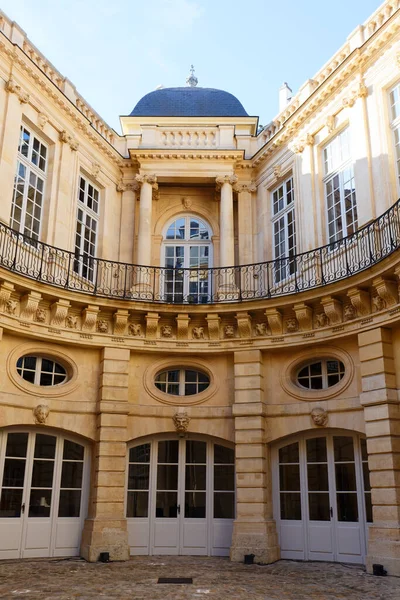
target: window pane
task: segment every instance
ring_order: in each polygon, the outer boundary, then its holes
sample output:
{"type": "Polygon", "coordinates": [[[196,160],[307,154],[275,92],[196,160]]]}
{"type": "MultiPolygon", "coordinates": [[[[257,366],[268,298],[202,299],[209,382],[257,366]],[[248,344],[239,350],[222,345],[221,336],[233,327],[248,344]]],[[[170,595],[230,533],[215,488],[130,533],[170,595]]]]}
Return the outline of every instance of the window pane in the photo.
{"type": "Polygon", "coordinates": [[[354,451],[353,438],[345,436],[334,436],[334,452],[335,462],[348,461],[354,461],[354,451]]]}
{"type": "Polygon", "coordinates": [[[156,497],[156,518],[177,518],[177,492],[157,492],[156,497]]]}
{"type": "Polygon", "coordinates": [[[185,518],[206,518],[206,492],[197,492],[191,491],[185,493],[185,518]]]}
{"type": "Polygon", "coordinates": [[[185,472],[185,490],[206,490],[206,465],[186,465],[185,472]]]}
{"type": "Polygon", "coordinates": [[[14,459],[6,458],[4,465],[3,482],[3,486],[8,487],[23,487],[24,483],[25,467],[26,461],[23,459],[14,459]]]}
{"type": "Polygon", "coordinates": [[[133,489],[140,490],[138,489],[149,490],[149,476],[150,464],[130,464],[129,467],[128,485],[128,489],[133,489]]]}
{"type": "Polygon", "coordinates": [[[358,522],[358,518],[357,493],[337,493],[337,504],[338,520],[344,522],[358,522]]]}
{"type": "Polygon", "coordinates": [[[74,460],[83,460],[84,456],[84,447],[81,445],[73,442],[69,440],[64,440],[63,459],[74,460]]]}
{"type": "Polygon", "coordinates": [[[29,506],[29,517],[49,517],[50,515],[51,504],[52,494],[52,490],[46,489],[34,489],[36,490],[31,490],[29,506]]]}
{"type": "Polygon", "coordinates": [[[178,463],[178,458],[179,442],[176,440],[172,440],[170,441],[162,441],[158,443],[158,463],[178,463]]]}
{"type": "Polygon", "coordinates": [[[310,520],[315,521],[330,521],[330,512],[329,493],[308,493],[309,505],[309,516],[310,520]]]}
{"type": "Polygon", "coordinates": [[[127,497],[127,518],[148,518],[148,493],[146,490],[145,492],[129,491],[127,497]]]}
{"type": "Polygon", "coordinates": [[[206,451],[207,447],[205,442],[197,441],[186,441],[186,463],[206,463],[206,451]]]}
{"type": "Polygon", "coordinates": [[[62,467],[61,488],[82,488],[83,468],[83,462],[65,462],[64,460],[62,467]]]}
{"type": "Polygon", "coordinates": [[[32,487],[41,487],[48,488],[52,487],[54,466],[54,460],[34,460],[33,466],[32,479],[32,487]]]}
{"type": "Polygon", "coordinates": [[[178,484],[178,465],[158,465],[157,470],[157,490],[177,490],[178,484]]]}
{"type": "Polygon", "coordinates": [[[80,516],[81,494],[81,490],[61,490],[60,493],[59,507],[58,516],[61,517],[75,517],[75,518],[80,516]]]}
{"type": "Polygon", "coordinates": [[[8,433],[6,451],[6,456],[15,457],[26,457],[28,437],[28,433],[8,433]]]}
{"type": "Polygon", "coordinates": [[[230,493],[216,492],[214,495],[214,518],[227,519],[234,519],[235,515],[235,498],[234,493],[230,493]]]}
{"type": "Polygon", "coordinates": [[[328,471],[327,464],[307,464],[308,489],[311,491],[326,491],[329,489],[328,484],[328,471]]]}
{"type": "Polygon", "coordinates": [[[137,446],[130,449],[129,456],[129,461],[132,462],[146,463],[150,462],[150,444],[142,444],[144,445],[137,446]]]}
{"type": "Polygon", "coordinates": [[[234,465],[214,465],[214,490],[227,491],[234,491],[234,483],[235,469],[234,465]]]}
{"type": "Polygon", "coordinates": [[[1,493],[0,506],[0,518],[17,518],[21,516],[21,512],[23,489],[3,489],[1,493]]]}
{"type": "Polygon", "coordinates": [[[307,462],[326,462],[327,460],[326,442],[326,438],[323,437],[319,438],[315,438],[307,440],[306,444],[307,448],[307,462]]]}
{"type": "Polygon", "coordinates": [[[299,465],[280,465],[279,469],[280,491],[300,491],[300,472],[299,465]]]}
{"type": "Polygon", "coordinates": [[[292,492],[288,493],[280,493],[280,501],[281,519],[288,520],[301,520],[301,500],[300,493],[295,493],[292,492]]]}
{"type": "Polygon", "coordinates": [[[299,443],[294,443],[279,449],[279,463],[299,463],[299,443]]]}
{"type": "Polygon", "coordinates": [[[35,458],[54,458],[55,456],[56,441],[56,437],[42,434],[36,434],[35,449],[34,454],[35,458]]]}
{"type": "Polygon", "coordinates": [[[214,447],[214,463],[219,464],[234,464],[234,450],[221,445],[215,444],[214,447]]]}

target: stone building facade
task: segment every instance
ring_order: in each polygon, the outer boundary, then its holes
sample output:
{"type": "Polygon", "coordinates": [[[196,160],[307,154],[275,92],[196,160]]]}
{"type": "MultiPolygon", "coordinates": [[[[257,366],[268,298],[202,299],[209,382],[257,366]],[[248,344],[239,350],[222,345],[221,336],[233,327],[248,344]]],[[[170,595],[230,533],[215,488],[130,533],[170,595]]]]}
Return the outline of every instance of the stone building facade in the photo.
{"type": "Polygon", "coordinates": [[[251,553],[263,563],[289,558],[384,565],[390,574],[400,575],[400,262],[400,220],[397,202],[400,186],[400,1],[388,0],[361,26],[355,29],[331,60],[291,98],[284,85],[280,114],[262,129],[232,94],[198,86],[193,72],[184,88],[159,89],[142,98],[130,115],[121,117],[122,135],[113,131],[30,41],[18,25],[0,13],[0,542],[0,558],[78,555],[95,562],[104,551],[115,561],[137,554],[229,555],[234,562],[251,553]]]}

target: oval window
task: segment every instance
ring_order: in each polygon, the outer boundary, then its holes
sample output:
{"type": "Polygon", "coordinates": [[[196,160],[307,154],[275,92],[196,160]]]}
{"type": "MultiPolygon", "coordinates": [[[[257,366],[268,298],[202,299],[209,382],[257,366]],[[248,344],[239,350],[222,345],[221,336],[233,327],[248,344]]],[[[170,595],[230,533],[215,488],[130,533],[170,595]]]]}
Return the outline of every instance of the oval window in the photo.
{"type": "Polygon", "coordinates": [[[333,359],[326,359],[310,363],[304,366],[298,371],[296,380],[299,386],[311,390],[318,390],[330,388],[338,383],[344,377],[345,371],[344,365],[341,361],[333,359]]]}
{"type": "Polygon", "coordinates": [[[16,365],[18,374],[26,381],[39,386],[54,386],[64,383],[67,379],[67,372],[64,366],[48,358],[39,356],[28,356],[19,357],[16,365]]]}
{"type": "Polygon", "coordinates": [[[158,373],[155,378],[155,386],[161,391],[170,395],[183,396],[187,396],[200,393],[207,389],[210,383],[209,376],[204,373],[195,370],[183,369],[173,369],[169,370],[165,370],[158,373]]]}

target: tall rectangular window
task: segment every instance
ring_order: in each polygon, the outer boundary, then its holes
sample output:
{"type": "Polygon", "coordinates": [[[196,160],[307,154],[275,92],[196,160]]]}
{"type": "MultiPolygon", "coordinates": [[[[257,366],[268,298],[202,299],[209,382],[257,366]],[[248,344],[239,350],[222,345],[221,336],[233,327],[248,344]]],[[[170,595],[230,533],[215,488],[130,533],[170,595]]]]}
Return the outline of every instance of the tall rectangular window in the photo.
{"type": "Polygon", "coordinates": [[[391,127],[393,131],[394,140],[394,144],[396,167],[396,171],[398,183],[398,191],[400,195],[400,83],[398,83],[391,91],[389,95],[390,105],[390,115],[391,127]]]}
{"type": "Polygon", "coordinates": [[[356,197],[353,164],[351,158],[349,129],[345,129],[330,142],[323,150],[324,172],[324,183],[327,211],[328,233],[329,242],[333,242],[352,233],[357,230],[358,223],[356,197]]]}
{"type": "Polygon", "coordinates": [[[26,126],[21,125],[17,164],[11,210],[11,228],[35,240],[39,239],[41,223],[47,162],[47,148],[44,143],[31,132],[26,126]]]}
{"type": "Polygon", "coordinates": [[[99,197],[99,191],[89,182],[85,178],[81,176],[79,185],[78,196],[77,219],[75,243],[75,250],[74,271],[86,279],[93,281],[95,276],[95,261],[93,260],[96,254],[98,227],[99,197]]]}
{"type": "Polygon", "coordinates": [[[296,249],[296,236],[295,219],[294,200],[293,179],[291,176],[272,192],[272,217],[274,260],[275,260],[275,284],[294,274],[296,269],[296,263],[295,259],[296,249]]]}

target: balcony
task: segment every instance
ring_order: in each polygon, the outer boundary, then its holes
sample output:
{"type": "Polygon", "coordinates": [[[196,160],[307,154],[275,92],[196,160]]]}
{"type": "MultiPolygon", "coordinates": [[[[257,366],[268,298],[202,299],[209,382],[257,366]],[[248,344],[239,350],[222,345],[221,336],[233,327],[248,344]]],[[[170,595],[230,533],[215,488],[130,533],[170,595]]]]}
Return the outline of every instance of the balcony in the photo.
{"type": "Polygon", "coordinates": [[[359,273],[378,263],[400,247],[400,220],[399,215],[400,199],[392,207],[374,221],[351,235],[319,248],[278,260],[226,268],[168,268],[137,265],[105,260],[60,249],[32,239],[0,223],[0,267],[48,285],[97,297],[160,304],[221,304],[273,298],[319,288],[359,273]]]}

